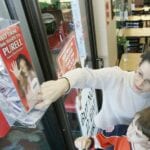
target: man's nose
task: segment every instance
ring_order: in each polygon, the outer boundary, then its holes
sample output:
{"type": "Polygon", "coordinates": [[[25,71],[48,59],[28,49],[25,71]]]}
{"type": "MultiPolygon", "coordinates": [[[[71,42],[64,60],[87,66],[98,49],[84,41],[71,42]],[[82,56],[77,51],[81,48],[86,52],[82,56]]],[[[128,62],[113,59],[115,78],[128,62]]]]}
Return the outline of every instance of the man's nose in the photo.
{"type": "Polygon", "coordinates": [[[144,80],[143,79],[139,79],[137,83],[137,86],[142,86],[144,82],[144,80]]]}

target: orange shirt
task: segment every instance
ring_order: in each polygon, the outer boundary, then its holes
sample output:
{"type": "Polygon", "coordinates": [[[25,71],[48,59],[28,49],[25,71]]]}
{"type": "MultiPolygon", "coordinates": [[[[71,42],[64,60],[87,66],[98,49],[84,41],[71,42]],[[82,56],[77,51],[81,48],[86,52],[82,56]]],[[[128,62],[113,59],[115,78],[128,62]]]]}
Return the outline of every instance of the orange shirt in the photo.
{"type": "Polygon", "coordinates": [[[129,141],[128,140],[126,136],[117,136],[105,137],[103,134],[99,133],[96,135],[96,137],[102,148],[106,148],[110,146],[114,146],[114,150],[131,150],[129,141]]]}

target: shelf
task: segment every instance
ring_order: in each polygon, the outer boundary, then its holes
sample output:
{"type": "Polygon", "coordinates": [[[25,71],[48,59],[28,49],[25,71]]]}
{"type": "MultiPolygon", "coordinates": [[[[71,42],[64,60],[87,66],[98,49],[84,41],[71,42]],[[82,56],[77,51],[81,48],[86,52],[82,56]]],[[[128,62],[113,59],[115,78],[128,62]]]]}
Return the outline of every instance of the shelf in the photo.
{"type": "Polygon", "coordinates": [[[60,0],[60,2],[71,2],[71,0],[60,0]]]}

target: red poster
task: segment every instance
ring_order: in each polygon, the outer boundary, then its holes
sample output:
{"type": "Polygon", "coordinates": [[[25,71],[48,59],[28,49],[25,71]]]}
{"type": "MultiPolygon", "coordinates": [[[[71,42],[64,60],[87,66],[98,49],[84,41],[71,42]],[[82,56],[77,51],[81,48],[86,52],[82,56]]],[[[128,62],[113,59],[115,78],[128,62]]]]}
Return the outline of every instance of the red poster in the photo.
{"type": "Polygon", "coordinates": [[[30,110],[31,110],[37,101],[36,97],[37,93],[39,90],[39,84],[37,76],[33,67],[32,61],[29,54],[20,28],[19,23],[14,23],[16,24],[13,24],[0,30],[0,56],[2,59],[3,63],[4,63],[7,70],[20,98],[22,105],[23,103],[24,110],[28,112],[30,110]]]}
{"type": "Polygon", "coordinates": [[[10,128],[10,127],[4,116],[2,112],[0,110],[0,138],[4,137],[8,132],[10,128]]]}
{"type": "Polygon", "coordinates": [[[68,71],[73,69],[77,67],[76,66],[79,62],[79,57],[77,45],[74,31],[72,34],[70,34],[68,39],[64,46],[59,54],[57,58],[57,62],[59,67],[60,73],[60,75],[62,75],[68,71]]]}
{"type": "MultiPolygon", "coordinates": [[[[73,31],[69,36],[67,41],[59,54],[57,58],[57,61],[60,73],[59,76],[61,76],[68,71],[73,69],[77,68],[77,67],[80,63],[79,59],[79,55],[76,41],[75,33],[73,31]]],[[[78,91],[74,89],[68,94],[70,95],[67,95],[65,102],[65,107],[67,112],[75,112],[75,99],[77,95],[78,91]]]]}

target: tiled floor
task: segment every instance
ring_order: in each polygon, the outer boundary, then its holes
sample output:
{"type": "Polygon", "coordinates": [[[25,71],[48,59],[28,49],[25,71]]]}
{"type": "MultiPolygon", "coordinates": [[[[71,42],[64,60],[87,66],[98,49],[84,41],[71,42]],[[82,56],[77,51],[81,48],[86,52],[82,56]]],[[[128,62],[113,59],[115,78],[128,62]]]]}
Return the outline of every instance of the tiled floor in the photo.
{"type": "Polygon", "coordinates": [[[5,138],[1,139],[0,140],[0,150],[50,150],[49,146],[46,140],[44,133],[43,134],[42,130],[36,129],[26,129],[20,128],[22,129],[12,129],[8,135],[5,138]]]}

